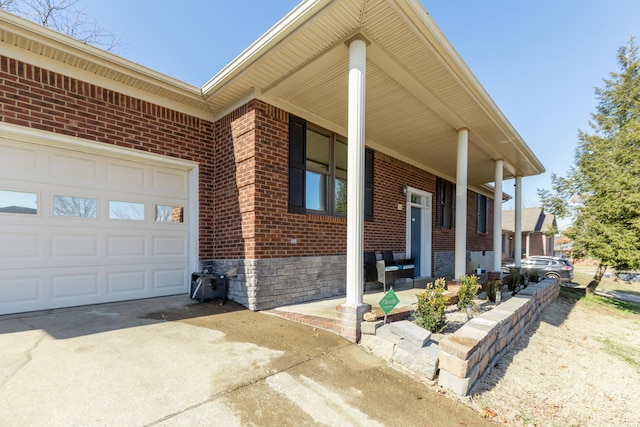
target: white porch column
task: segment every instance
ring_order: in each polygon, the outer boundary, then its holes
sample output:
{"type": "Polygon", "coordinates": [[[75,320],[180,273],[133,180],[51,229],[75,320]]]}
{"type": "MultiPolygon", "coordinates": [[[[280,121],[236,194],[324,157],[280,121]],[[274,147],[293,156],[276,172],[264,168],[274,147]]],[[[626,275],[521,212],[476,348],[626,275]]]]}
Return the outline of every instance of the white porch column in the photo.
{"type": "Polygon", "coordinates": [[[455,240],[455,279],[458,279],[466,274],[466,262],[467,258],[466,254],[467,212],[467,186],[468,164],[468,128],[458,129],[457,154],[456,191],[455,240]]]}
{"type": "Polygon", "coordinates": [[[517,175],[515,186],[515,209],[514,240],[514,263],[516,268],[521,268],[522,244],[522,227],[521,223],[522,211],[522,177],[517,175]]]}
{"type": "Polygon", "coordinates": [[[364,263],[363,259],[364,245],[364,166],[365,140],[366,42],[360,39],[356,39],[350,43],[349,70],[348,117],[348,184],[347,192],[348,196],[347,205],[347,265],[346,304],[355,306],[361,304],[363,300],[363,273],[364,263]]]}
{"type": "Polygon", "coordinates": [[[335,329],[339,334],[352,341],[357,342],[360,337],[360,323],[364,314],[371,310],[371,306],[363,303],[364,273],[364,186],[365,140],[366,56],[366,41],[361,37],[355,37],[349,43],[348,133],[347,233],[346,302],[337,307],[335,329]]]}
{"type": "Polygon", "coordinates": [[[494,252],[493,267],[493,272],[500,272],[502,264],[502,204],[503,172],[504,160],[497,160],[495,164],[495,176],[494,181],[495,185],[494,190],[494,210],[493,233],[493,248],[494,252]]]}

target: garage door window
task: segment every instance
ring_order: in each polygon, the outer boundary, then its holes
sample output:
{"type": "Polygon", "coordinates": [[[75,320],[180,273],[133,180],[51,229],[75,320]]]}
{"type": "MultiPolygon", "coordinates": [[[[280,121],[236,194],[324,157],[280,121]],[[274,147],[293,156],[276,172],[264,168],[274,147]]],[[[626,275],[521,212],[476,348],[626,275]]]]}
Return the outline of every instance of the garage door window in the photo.
{"type": "Polygon", "coordinates": [[[73,217],[92,218],[96,218],[97,199],[71,196],[66,196],[54,195],[53,202],[53,215],[60,217],[73,217]]]}
{"type": "Polygon", "coordinates": [[[180,206],[162,205],[156,205],[156,214],[155,221],[157,222],[184,223],[184,208],[180,206]]]}
{"type": "Polygon", "coordinates": [[[0,190],[0,213],[27,214],[37,214],[37,201],[38,197],[36,193],[20,192],[16,191],[0,190]]]}
{"type": "Polygon", "coordinates": [[[109,219],[127,220],[136,221],[144,221],[144,215],[145,207],[143,203],[128,202],[122,201],[109,201],[109,219]]]}

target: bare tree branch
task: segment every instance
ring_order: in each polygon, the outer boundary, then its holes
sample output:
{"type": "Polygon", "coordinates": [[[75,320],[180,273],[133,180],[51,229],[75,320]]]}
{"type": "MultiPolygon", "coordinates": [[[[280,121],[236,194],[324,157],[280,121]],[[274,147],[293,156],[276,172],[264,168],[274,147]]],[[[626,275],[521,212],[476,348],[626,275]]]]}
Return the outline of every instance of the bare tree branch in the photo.
{"type": "Polygon", "coordinates": [[[83,7],[79,6],[79,0],[0,0],[0,9],[7,11],[74,38],[85,43],[111,51],[123,51],[125,46],[118,37],[99,26],[95,20],[90,20],[83,7]]]}

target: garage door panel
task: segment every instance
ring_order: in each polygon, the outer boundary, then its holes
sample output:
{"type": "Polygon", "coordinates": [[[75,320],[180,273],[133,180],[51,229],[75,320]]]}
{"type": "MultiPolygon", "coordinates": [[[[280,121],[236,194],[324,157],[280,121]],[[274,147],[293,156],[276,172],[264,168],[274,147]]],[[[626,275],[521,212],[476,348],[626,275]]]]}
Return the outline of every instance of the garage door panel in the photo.
{"type": "Polygon", "coordinates": [[[99,236],[97,235],[65,235],[55,234],[51,236],[51,257],[54,262],[56,258],[78,257],[83,258],[98,258],[99,236]]]}
{"type": "Polygon", "coordinates": [[[181,237],[153,237],[153,247],[152,256],[187,256],[187,243],[185,239],[181,237]]]}
{"type": "Polygon", "coordinates": [[[147,238],[143,235],[133,236],[120,235],[122,236],[108,236],[107,241],[107,253],[109,257],[142,257],[147,255],[147,247],[146,242],[147,238]]]}
{"type": "Polygon", "coordinates": [[[152,285],[153,289],[161,289],[168,290],[173,289],[186,291],[185,280],[187,273],[186,268],[167,268],[153,271],[153,276],[152,285]]]}
{"type": "Polygon", "coordinates": [[[136,189],[141,190],[145,188],[145,168],[143,167],[110,162],[107,169],[107,178],[108,184],[123,185],[130,189],[136,189]]]}
{"type": "Polygon", "coordinates": [[[10,305],[16,303],[38,303],[42,297],[42,282],[41,277],[33,274],[26,275],[22,272],[17,272],[7,271],[0,280],[0,294],[2,297],[0,300],[0,314],[9,313],[10,305]]]}
{"type": "Polygon", "coordinates": [[[51,280],[52,284],[52,300],[56,300],[92,296],[98,296],[99,292],[99,277],[97,273],[92,273],[60,274],[60,273],[52,276],[51,280]]]}
{"type": "MultiPolygon", "coordinates": [[[[53,176],[62,178],[63,177],[81,178],[90,180],[90,182],[98,182],[98,166],[96,160],[89,159],[88,156],[82,157],[60,154],[55,153],[51,157],[51,172],[53,176]]],[[[89,183],[85,182],[83,183],[86,185],[89,183]]]]}
{"type": "Polygon", "coordinates": [[[161,159],[126,157],[127,153],[119,153],[118,157],[50,146],[0,139],[0,301],[0,314],[82,305],[187,293],[189,286],[189,226],[183,210],[189,206],[188,171],[162,165],[161,159]],[[139,220],[109,219],[109,201],[122,201],[144,206],[144,217],[139,220]],[[87,205],[92,210],[87,218],[87,205]]]}
{"type": "Polygon", "coordinates": [[[164,193],[173,193],[184,194],[187,190],[187,180],[185,174],[172,173],[168,171],[153,171],[153,186],[155,190],[164,193]]]}
{"type": "Polygon", "coordinates": [[[2,265],[9,265],[9,260],[12,258],[34,258],[40,256],[40,237],[38,234],[16,233],[3,233],[2,238],[2,244],[0,244],[0,256],[3,260],[2,265]]]}
{"type": "Polygon", "coordinates": [[[107,274],[107,293],[112,294],[138,292],[144,291],[146,287],[146,277],[147,273],[146,270],[140,270],[136,271],[132,271],[112,273],[107,274]]]}
{"type": "Polygon", "coordinates": [[[25,171],[32,174],[37,168],[37,153],[36,149],[32,147],[28,148],[23,146],[19,146],[9,143],[5,140],[2,140],[3,144],[0,144],[0,165],[4,170],[25,171]]]}

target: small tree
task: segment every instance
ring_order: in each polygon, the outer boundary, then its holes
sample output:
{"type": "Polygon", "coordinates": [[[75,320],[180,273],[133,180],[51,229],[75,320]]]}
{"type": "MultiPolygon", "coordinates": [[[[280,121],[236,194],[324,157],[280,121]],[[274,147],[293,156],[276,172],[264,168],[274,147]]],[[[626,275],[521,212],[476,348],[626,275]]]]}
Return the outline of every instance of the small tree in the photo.
{"type": "Polygon", "coordinates": [[[566,177],[552,176],[552,190],[538,190],[538,194],[546,209],[560,217],[572,217],[574,226],[565,234],[574,241],[573,252],[575,258],[592,257],[600,261],[593,279],[587,286],[587,293],[594,293],[608,266],[620,271],[640,269],[640,60],[634,37],[618,51],[619,73],[611,73],[609,80],[604,80],[604,87],[596,90],[598,105],[590,123],[594,133],[579,132],[579,141],[573,165],[566,177]]]}

